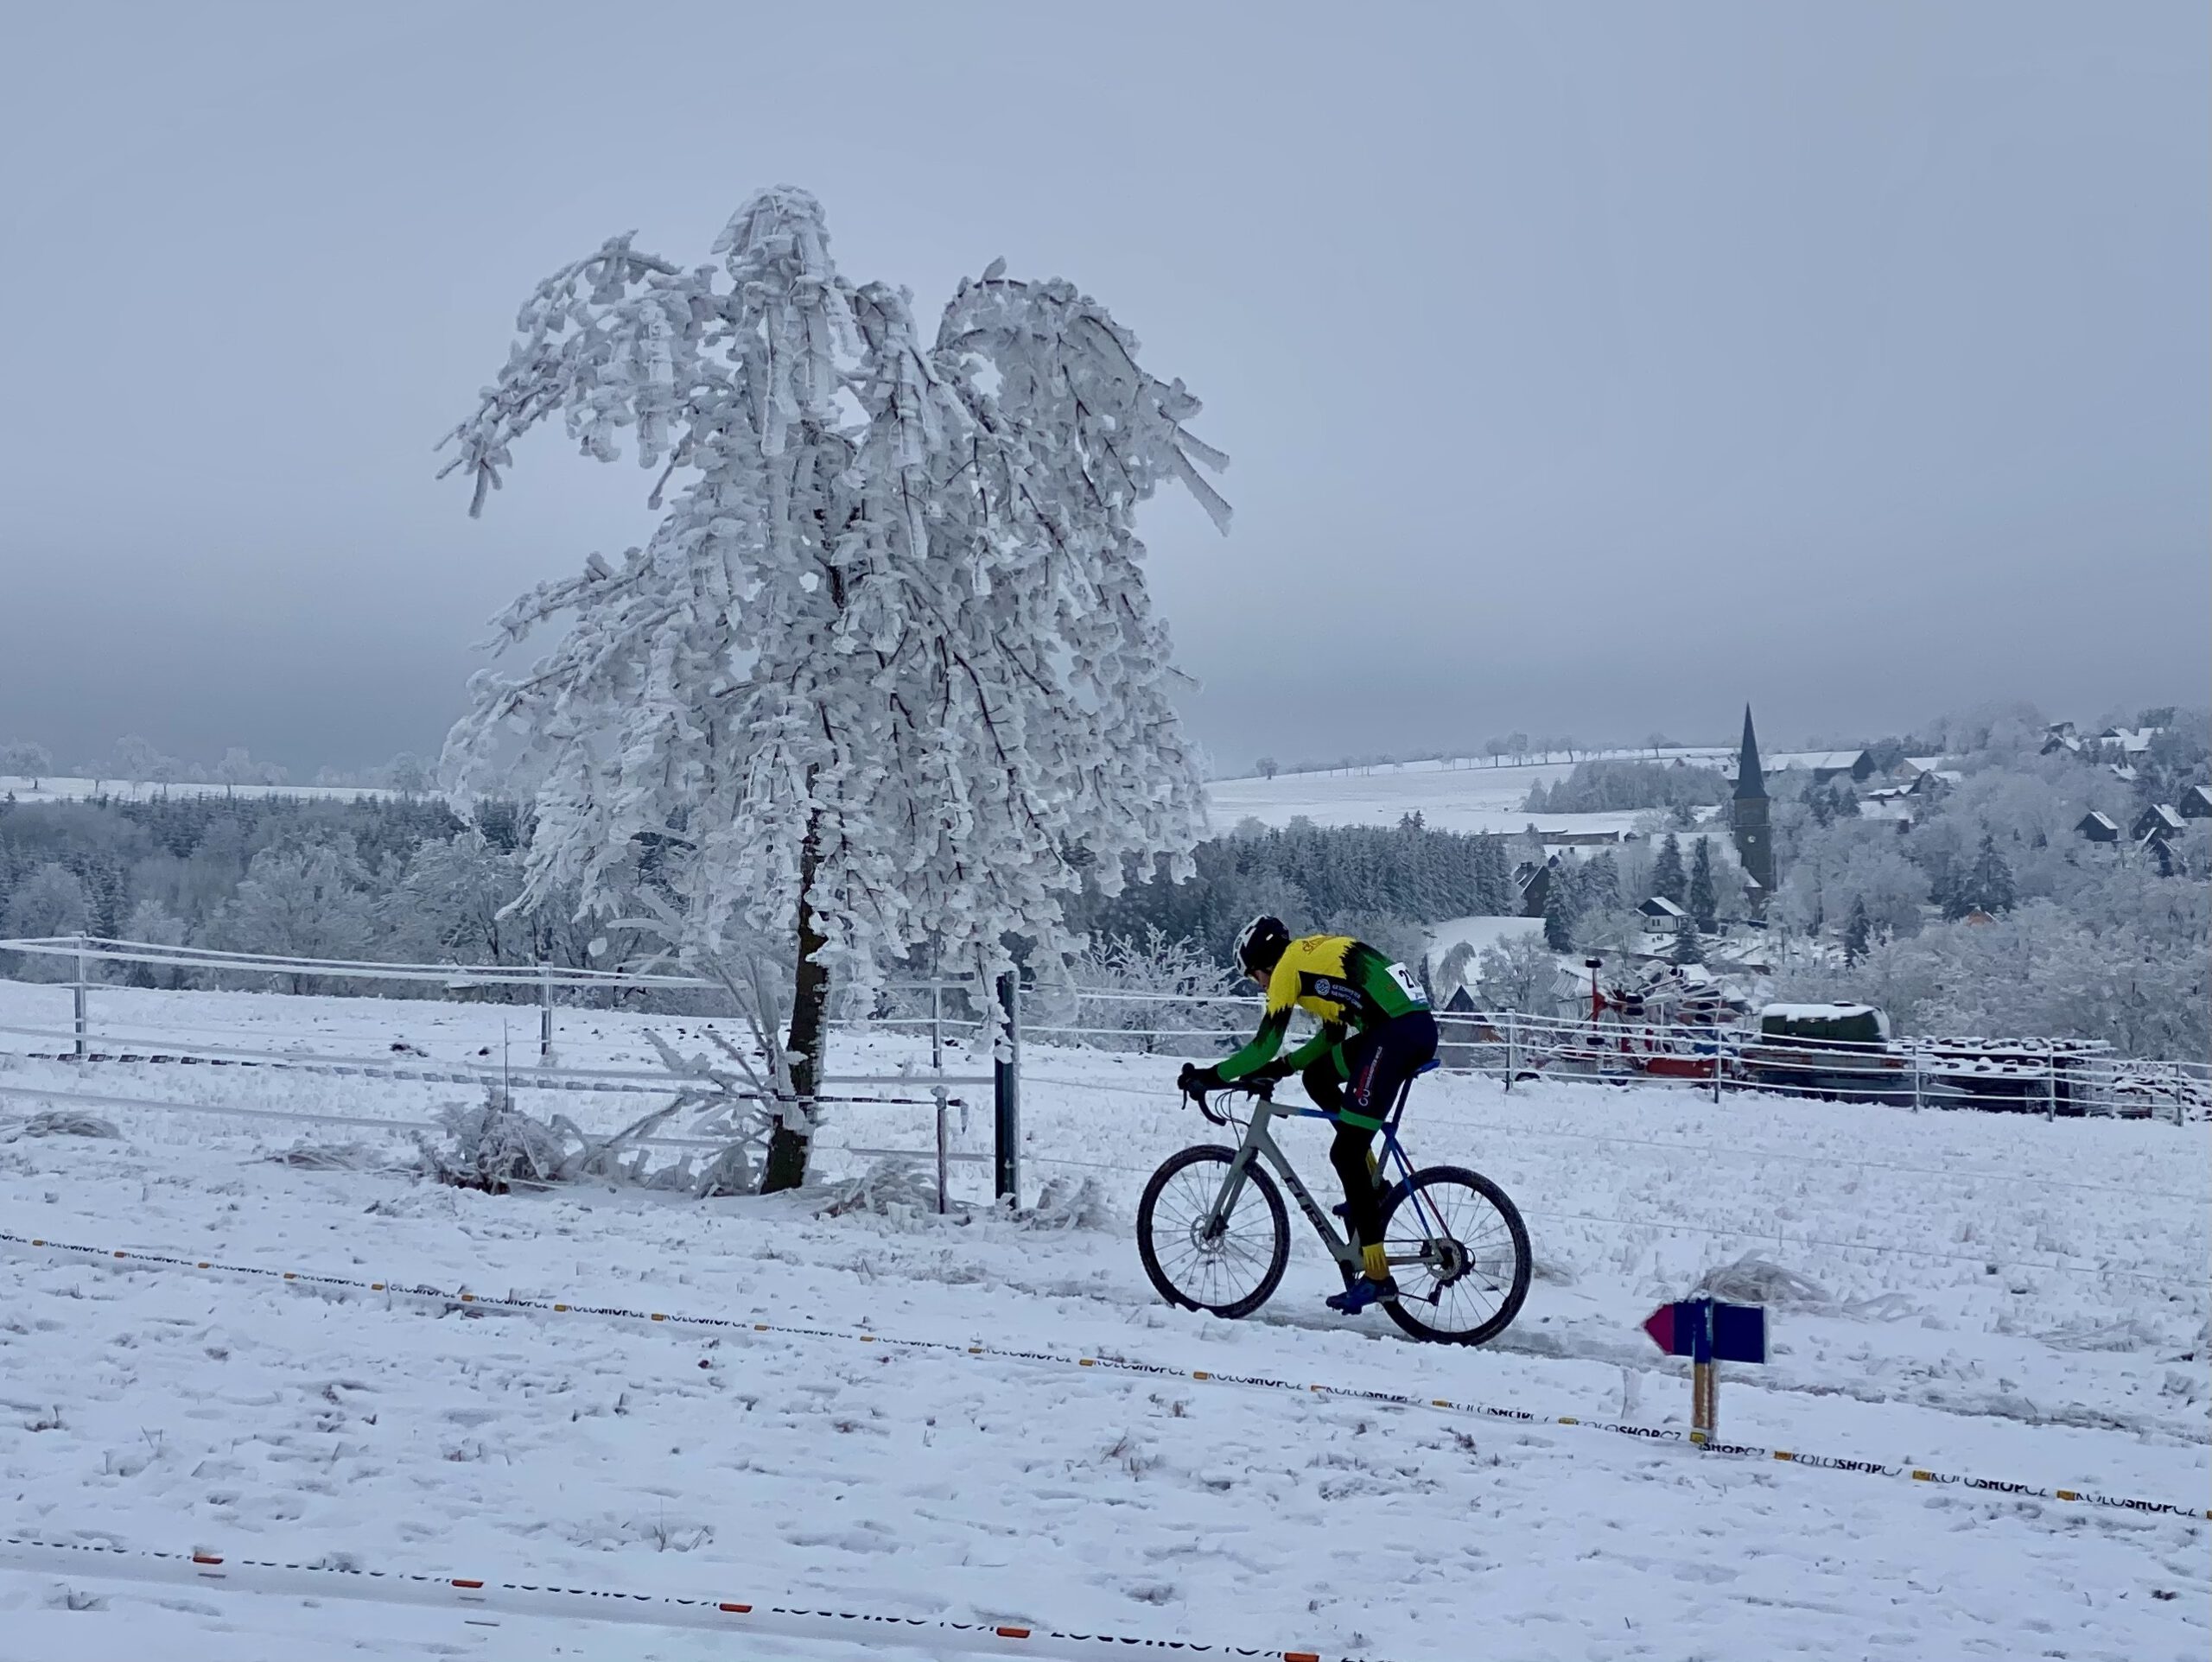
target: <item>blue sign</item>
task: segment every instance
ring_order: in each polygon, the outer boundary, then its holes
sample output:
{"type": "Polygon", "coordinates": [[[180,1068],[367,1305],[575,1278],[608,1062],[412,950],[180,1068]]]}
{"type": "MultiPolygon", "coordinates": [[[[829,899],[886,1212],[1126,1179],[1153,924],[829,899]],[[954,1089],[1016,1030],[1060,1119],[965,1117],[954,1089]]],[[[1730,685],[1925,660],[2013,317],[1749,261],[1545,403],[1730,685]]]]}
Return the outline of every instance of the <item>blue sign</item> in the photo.
{"type": "Polygon", "coordinates": [[[1680,1301],[1660,1307],[1643,1324],[1645,1332],[1669,1354],[1690,1356],[1697,1362],[1727,1361],[1764,1364],[1767,1360],[1767,1326],[1765,1308],[1703,1298],[1680,1301]]]}

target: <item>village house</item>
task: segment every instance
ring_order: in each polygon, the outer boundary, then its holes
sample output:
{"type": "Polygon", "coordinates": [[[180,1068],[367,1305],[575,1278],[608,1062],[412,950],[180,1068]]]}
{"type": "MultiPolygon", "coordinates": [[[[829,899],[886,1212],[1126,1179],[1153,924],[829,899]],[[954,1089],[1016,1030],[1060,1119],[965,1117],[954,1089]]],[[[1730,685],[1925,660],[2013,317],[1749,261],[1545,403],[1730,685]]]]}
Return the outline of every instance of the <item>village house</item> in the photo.
{"type": "Polygon", "coordinates": [[[2117,822],[2101,811],[2091,810],[2074,828],[2077,834],[2094,844],[2117,845],[2120,837],[2120,828],[2117,822]]]}
{"type": "Polygon", "coordinates": [[[2130,829],[2130,836],[2140,846],[2154,841],[2162,842],[2185,831],[2186,824],[2180,813],[2172,805],[2158,804],[2145,808],[2130,829]]]}

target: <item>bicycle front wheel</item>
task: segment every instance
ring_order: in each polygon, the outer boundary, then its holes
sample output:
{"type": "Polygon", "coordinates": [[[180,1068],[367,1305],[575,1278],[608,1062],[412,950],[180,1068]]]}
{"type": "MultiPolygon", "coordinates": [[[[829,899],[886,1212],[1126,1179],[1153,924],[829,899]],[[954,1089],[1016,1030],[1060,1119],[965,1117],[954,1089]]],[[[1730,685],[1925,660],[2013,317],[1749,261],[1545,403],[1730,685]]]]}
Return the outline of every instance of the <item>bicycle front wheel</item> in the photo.
{"type": "Polygon", "coordinates": [[[1502,1333],[1518,1314],[1528,1293],[1532,1256],[1525,1224],[1512,1201],[1490,1179],[1465,1168],[1440,1166],[1423,1169],[1386,1196],[1382,1237],[1401,1297],[1382,1306],[1401,1328],[1419,1339],[1478,1345],[1502,1333]]]}
{"type": "Polygon", "coordinates": [[[1249,1164],[1230,1210],[1219,1214],[1219,1202],[1236,1151],[1211,1145],[1185,1148],[1160,1165],[1144,1189],[1136,1215],[1140,1255],[1154,1287],[1171,1304],[1233,1319],[1250,1315],[1274,1292],[1288,1261],[1289,1234],[1283,1199],[1273,1179],[1255,1162],[1249,1164]]]}

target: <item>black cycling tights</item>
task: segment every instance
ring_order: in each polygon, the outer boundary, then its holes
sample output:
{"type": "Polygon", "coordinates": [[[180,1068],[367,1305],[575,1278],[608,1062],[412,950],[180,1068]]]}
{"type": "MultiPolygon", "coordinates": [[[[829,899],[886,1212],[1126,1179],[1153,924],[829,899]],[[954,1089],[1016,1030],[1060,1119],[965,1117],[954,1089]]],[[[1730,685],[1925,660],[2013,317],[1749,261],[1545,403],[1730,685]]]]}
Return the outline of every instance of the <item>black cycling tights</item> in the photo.
{"type": "MultiPolygon", "coordinates": [[[[1358,1033],[1334,1053],[1325,1053],[1302,1075],[1306,1090],[1317,1105],[1336,1114],[1347,1111],[1378,1121],[1395,1106],[1399,1092],[1416,1071],[1436,1055],[1437,1030],[1431,1014],[1417,1010],[1358,1033]]],[[[1370,1151],[1376,1127],[1357,1126],[1340,1117],[1330,1152],[1331,1162],[1344,1187],[1347,1220],[1363,1246],[1379,1243],[1382,1234],[1380,1200],[1370,1151]]]]}
{"type": "Polygon", "coordinates": [[[1330,1150],[1330,1161],[1342,1182],[1346,1201],[1346,1218],[1360,1246],[1378,1244],[1382,1235],[1380,1197],[1370,1150],[1376,1132],[1339,1121],[1330,1150]]]}

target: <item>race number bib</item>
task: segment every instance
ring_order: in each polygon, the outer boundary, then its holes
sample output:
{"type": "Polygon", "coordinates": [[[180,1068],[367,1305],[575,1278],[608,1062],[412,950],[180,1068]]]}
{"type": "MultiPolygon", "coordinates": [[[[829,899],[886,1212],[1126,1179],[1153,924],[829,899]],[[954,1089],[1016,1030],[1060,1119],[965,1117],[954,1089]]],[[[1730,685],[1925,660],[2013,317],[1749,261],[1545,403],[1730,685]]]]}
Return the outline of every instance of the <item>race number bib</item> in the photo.
{"type": "Polygon", "coordinates": [[[1403,964],[1394,962],[1388,966],[1387,973],[1413,1004],[1426,1008],[1427,997],[1417,980],[1403,964]]]}

